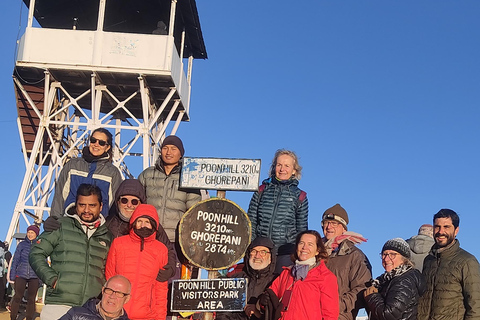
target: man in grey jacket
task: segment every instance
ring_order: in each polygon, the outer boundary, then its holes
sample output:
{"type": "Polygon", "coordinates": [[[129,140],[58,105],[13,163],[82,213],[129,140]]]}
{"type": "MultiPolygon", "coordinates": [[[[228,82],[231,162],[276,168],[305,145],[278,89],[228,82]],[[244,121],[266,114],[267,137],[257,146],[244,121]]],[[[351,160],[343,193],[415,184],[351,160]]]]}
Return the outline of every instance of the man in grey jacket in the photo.
{"type": "Polygon", "coordinates": [[[178,223],[185,212],[191,207],[201,200],[200,190],[184,189],[179,189],[179,183],[181,167],[181,159],[184,154],[184,148],[181,139],[172,135],[165,138],[161,147],[161,155],[154,166],[147,168],[137,177],[144,187],[148,204],[155,206],[159,217],[159,222],[163,227],[171,242],[175,242],[175,235],[178,223]]]}
{"type": "Polygon", "coordinates": [[[359,309],[363,308],[363,299],[362,292],[366,288],[366,284],[372,278],[371,267],[369,261],[362,251],[354,245],[367,241],[360,234],[346,230],[349,222],[348,213],[338,203],[324,212],[322,219],[322,224],[325,246],[329,255],[326,265],[328,269],[334,273],[337,278],[339,294],[339,303],[340,309],[339,320],[354,320],[358,313],[359,309]]]}
{"type": "Polygon", "coordinates": [[[419,228],[418,235],[412,237],[405,241],[409,244],[411,253],[411,260],[414,264],[414,267],[422,273],[423,267],[423,262],[425,258],[428,254],[434,244],[433,233],[433,226],[429,224],[424,224],[419,228]]]}
{"type": "Polygon", "coordinates": [[[450,209],[441,209],[434,217],[434,236],[435,244],[424,261],[423,272],[427,282],[427,289],[424,295],[420,298],[418,310],[418,320],[442,319],[455,320],[467,320],[480,319],[480,265],[475,257],[461,248],[459,242],[456,238],[459,230],[459,217],[456,212],[450,209]]]}

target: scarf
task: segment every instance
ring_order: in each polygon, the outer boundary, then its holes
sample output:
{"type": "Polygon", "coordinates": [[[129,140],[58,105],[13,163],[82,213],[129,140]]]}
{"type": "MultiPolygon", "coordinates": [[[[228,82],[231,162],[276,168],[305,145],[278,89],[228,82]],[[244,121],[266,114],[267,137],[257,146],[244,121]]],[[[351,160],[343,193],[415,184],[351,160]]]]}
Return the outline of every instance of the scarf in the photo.
{"type": "Polygon", "coordinates": [[[411,265],[407,265],[403,264],[388,272],[386,272],[381,275],[375,279],[371,279],[371,284],[379,290],[379,291],[394,278],[399,276],[405,273],[413,268],[411,265]]]}
{"type": "Polygon", "coordinates": [[[354,232],[350,231],[346,231],[341,235],[335,237],[329,240],[325,243],[325,247],[329,256],[330,256],[332,252],[336,251],[341,243],[346,240],[349,240],[355,244],[359,244],[368,241],[361,234],[354,232]]]}
{"type": "Polygon", "coordinates": [[[88,146],[87,146],[83,148],[82,153],[82,157],[86,162],[90,163],[98,161],[98,160],[107,159],[109,158],[109,156],[106,152],[99,156],[94,156],[91,154],[88,146]]]}
{"type": "Polygon", "coordinates": [[[145,238],[147,238],[152,235],[155,231],[154,229],[146,228],[147,227],[143,227],[141,228],[134,228],[134,233],[138,236],[140,237],[141,243],[140,251],[143,251],[144,249],[144,244],[145,238]]]}
{"type": "Polygon", "coordinates": [[[292,276],[293,276],[295,280],[303,280],[305,279],[307,275],[309,270],[313,268],[316,264],[317,264],[315,256],[304,261],[295,260],[295,264],[292,268],[292,276]]]}
{"type": "Polygon", "coordinates": [[[118,211],[118,215],[121,220],[125,222],[129,222],[130,220],[131,219],[123,215],[120,211],[119,209],[118,211]]]}

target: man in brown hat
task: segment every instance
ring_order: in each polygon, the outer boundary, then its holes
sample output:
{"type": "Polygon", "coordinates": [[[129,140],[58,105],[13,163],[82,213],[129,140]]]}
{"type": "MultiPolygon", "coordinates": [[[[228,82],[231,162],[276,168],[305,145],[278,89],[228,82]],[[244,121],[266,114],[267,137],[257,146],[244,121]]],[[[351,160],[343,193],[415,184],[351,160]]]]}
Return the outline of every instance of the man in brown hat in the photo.
{"type": "Polygon", "coordinates": [[[355,319],[358,313],[359,309],[363,308],[363,298],[361,294],[372,277],[371,266],[367,258],[362,251],[354,245],[367,241],[360,234],[346,230],[349,222],[348,214],[340,204],[337,204],[325,211],[322,217],[322,224],[325,246],[329,254],[329,258],[326,264],[329,270],[333,272],[337,278],[339,294],[339,300],[340,309],[339,320],[351,320],[355,319]]]}

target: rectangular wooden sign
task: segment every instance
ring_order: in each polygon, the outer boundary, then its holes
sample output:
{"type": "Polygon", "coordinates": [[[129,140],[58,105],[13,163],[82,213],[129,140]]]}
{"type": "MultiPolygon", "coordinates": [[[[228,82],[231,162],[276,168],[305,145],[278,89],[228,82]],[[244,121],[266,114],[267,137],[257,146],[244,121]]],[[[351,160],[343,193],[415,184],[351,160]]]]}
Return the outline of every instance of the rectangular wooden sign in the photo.
{"type": "Polygon", "coordinates": [[[184,157],[180,180],[180,187],[185,188],[190,188],[214,190],[257,191],[259,184],[261,159],[235,159],[213,158],[196,158],[184,157]]]}
{"type": "Polygon", "coordinates": [[[174,280],[172,285],[171,306],[171,310],[175,312],[206,312],[225,311],[236,312],[243,311],[246,302],[247,290],[247,279],[243,278],[224,278],[220,279],[174,280]]]}

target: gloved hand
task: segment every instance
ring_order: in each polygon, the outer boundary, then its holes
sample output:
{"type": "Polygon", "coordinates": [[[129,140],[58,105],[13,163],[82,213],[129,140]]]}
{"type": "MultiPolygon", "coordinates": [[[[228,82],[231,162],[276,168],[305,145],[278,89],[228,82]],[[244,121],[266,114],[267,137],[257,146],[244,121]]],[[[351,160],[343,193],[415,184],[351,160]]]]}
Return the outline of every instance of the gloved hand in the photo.
{"type": "Polygon", "coordinates": [[[55,218],[50,216],[44,221],[43,225],[44,231],[49,232],[55,231],[55,230],[59,229],[61,225],[60,225],[59,221],[55,218]]]}
{"type": "Polygon", "coordinates": [[[271,304],[271,300],[269,294],[265,292],[259,296],[259,297],[256,304],[256,307],[259,312],[263,314],[266,306],[270,304],[271,304]]]}
{"type": "Polygon", "coordinates": [[[174,276],[175,272],[175,269],[170,266],[168,264],[164,266],[164,270],[159,270],[156,280],[160,282],[164,282],[169,280],[170,278],[174,276]]]}
{"type": "Polygon", "coordinates": [[[376,287],[372,286],[368,287],[364,292],[364,297],[366,297],[374,293],[378,293],[378,289],[376,287]]]}

